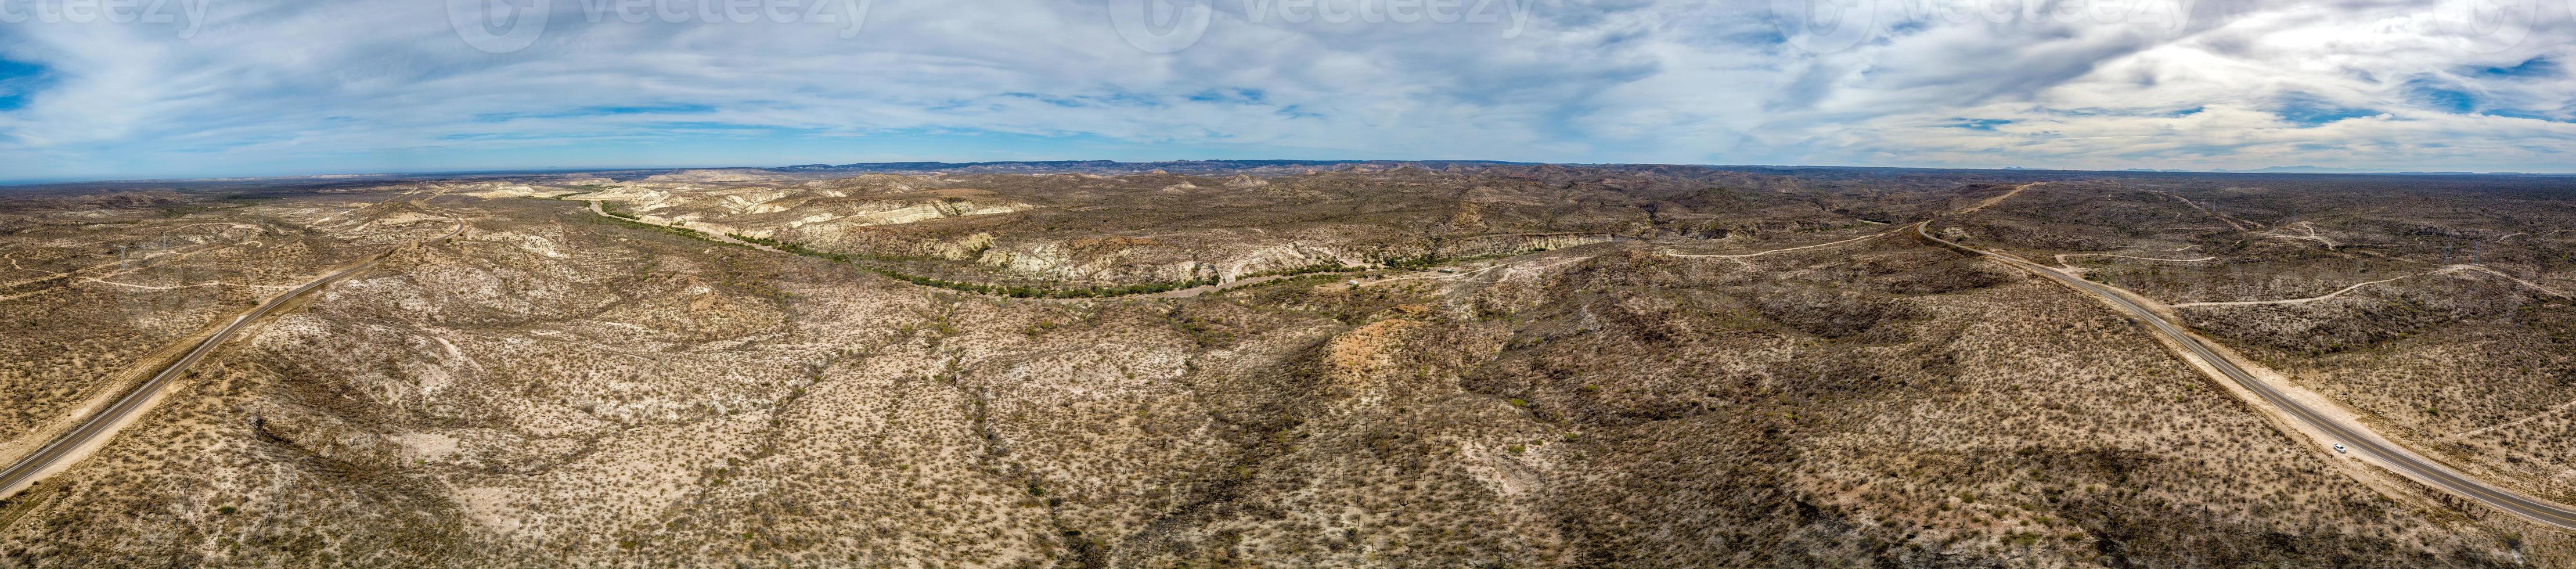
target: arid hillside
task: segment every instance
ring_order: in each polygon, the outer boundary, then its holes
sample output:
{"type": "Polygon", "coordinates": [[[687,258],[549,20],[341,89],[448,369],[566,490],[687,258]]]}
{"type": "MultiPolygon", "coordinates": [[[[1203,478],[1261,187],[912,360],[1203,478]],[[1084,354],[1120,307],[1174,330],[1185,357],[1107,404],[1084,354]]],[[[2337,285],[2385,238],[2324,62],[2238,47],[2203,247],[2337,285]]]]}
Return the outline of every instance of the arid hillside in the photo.
{"type": "Polygon", "coordinates": [[[2190,365],[2110,306],[2012,265],[1927,243],[1912,227],[2079,272],[2146,297],[2198,332],[2346,406],[2408,448],[2539,497],[2575,503],[2576,183],[2552,178],[2179,175],[2061,172],[1284,162],[1279,163],[880,165],[309,183],[0,190],[0,462],[28,453],[256,302],[371,254],[384,261],[265,317],[202,361],[96,450],[0,502],[0,566],[1739,567],[2548,567],[2576,565],[2576,535],[2491,509],[2318,448],[2190,365]]]}

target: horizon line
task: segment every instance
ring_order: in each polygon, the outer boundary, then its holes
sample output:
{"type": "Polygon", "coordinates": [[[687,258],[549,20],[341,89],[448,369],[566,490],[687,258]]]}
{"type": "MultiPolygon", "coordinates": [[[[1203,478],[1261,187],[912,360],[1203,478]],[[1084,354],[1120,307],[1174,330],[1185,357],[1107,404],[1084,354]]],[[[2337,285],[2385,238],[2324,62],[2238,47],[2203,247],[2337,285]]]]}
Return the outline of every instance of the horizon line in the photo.
{"type": "Polygon", "coordinates": [[[1939,170],[1948,171],[2043,172],[2093,172],[2135,174],[2262,174],[2401,176],[2446,175],[2576,177],[2576,172],[2544,172],[2437,170],[2370,170],[2299,165],[2242,170],[2207,170],[2146,168],[2104,169],[2030,167],[2014,166],[1988,167],[1894,166],[1812,164],[1789,165],[1629,162],[1534,162],[1478,159],[1183,159],[1136,161],[1105,159],[1003,160],[951,162],[943,161],[886,161],[837,164],[819,163],[766,166],[645,166],[343,172],[249,176],[146,178],[46,178],[0,179],[0,188],[57,185],[140,183],[205,183],[303,179],[315,181],[337,178],[421,178],[445,176],[493,176],[595,172],[720,170],[859,169],[907,164],[935,165],[924,169],[1021,164],[1098,163],[1137,165],[1176,163],[1235,163],[1260,162],[1335,165],[1378,163],[1439,163],[1535,166],[1605,167],[1626,166],[1669,166],[1717,168],[1939,170]]]}

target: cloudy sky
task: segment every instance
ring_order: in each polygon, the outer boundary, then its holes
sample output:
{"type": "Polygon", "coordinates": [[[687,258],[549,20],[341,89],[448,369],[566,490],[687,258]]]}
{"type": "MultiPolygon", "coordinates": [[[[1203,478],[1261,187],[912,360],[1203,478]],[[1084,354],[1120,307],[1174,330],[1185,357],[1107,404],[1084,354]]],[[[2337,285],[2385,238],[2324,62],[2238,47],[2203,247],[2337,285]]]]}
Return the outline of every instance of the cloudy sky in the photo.
{"type": "Polygon", "coordinates": [[[908,160],[1345,158],[1980,167],[2249,169],[2290,164],[2397,170],[2576,171],[2576,23],[2567,0],[1918,0],[1039,0],[1006,2],[886,0],[117,0],[0,0],[0,180],[186,177],[539,168],[758,165],[908,160]]]}

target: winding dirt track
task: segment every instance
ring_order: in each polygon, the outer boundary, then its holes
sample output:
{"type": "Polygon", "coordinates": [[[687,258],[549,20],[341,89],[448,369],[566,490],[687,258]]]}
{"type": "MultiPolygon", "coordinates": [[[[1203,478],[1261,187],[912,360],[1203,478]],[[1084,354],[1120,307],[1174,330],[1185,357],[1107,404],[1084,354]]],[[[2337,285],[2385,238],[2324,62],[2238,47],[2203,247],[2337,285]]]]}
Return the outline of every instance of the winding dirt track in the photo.
{"type": "Polygon", "coordinates": [[[1685,254],[1670,250],[1662,251],[1667,256],[1686,258],[1719,258],[1738,259],[1755,257],[1779,253],[1826,247],[1870,239],[1878,237],[1903,232],[1902,228],[1838,241],[1739,254],[1685,254]]]}
{"type": "Polygon", "coordinates": [[[461,234],[466,226],[461,218],[451,233],[420,243],[396,247],[377,253],[358,263],[330,273],[275,296],[245,312],[200,342],[184,356],[137,386],[123,397],[75,427],[0,471],[0,498],[5,498],[80,455],[83,448],[112,436],[129,417],[148,406],[161,389],[219,347],[244,327],[293,300],[327,285],[372,268],[394,253],[405,248],[439,243],[461,234]]]}

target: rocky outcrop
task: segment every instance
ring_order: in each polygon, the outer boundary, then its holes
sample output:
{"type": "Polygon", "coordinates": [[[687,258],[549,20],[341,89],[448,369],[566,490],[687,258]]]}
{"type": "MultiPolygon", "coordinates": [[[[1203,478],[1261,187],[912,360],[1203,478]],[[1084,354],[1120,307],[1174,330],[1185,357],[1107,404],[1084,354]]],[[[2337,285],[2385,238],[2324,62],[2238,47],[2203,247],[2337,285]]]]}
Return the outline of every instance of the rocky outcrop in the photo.
{"type": "MultiPolygon", "coordinates": [[[[852,188],[807,183],[792,187],[765,186],[705,188],[688,183],[630,183],[582,196],[607,203],[648,223],[685,226],[724,233],[809,243],[843,242],[845,233],[852,228],[915,223],[947,218],[1017,212],[1038,207],[1019,201],[932,196],[891,196],[874,199],[853,198],[852,188]]],[[[880,180],[861,185],[870,189],[908,191],[912,187],[880,180]]],[[[963,258],[972,256],[933,253],[937,256],[963,258]]]]}
{"type": "MultiPolygon", "coordinates": [[[[1017,180],[965,180],[942,177],[872,175],[828,180],[751,180],[729,183],[715,180],[730,173],[701,172],[611,184],[575,198],[602,201],[608,210],[652,223],[800,244],[818,251],[970,263],[986,279],[1125,285],[1204,280],[1230,281],[1262,275],[1322,268],[1382,266],[1386,263],[1511,254],[1614,240],[1604,233],[1504,233],[1496,223],[1509,203],[1461,202],[1436,222],[1448,237],[1428,239],[1373,224],[1327,224],[1245,229],[1210,225],[1146,235],[1092,225],[1089,216],[1037,215],[1033,229],[981,222],[912,226],[949,219],[1018,213],[1043,207],[1027,200],[1094,200],[1108,178],[1077,175],[1048,177],[1062,192],[1007,198],[1017,180]]],[[[1218,179],[1157,175],[1143,177],[1131,191],[1160,196],[1230,192],[1228,200],[1276,200],[1278,191],[1299,191],[1296,185],[1241,174],[1218,179]]]]}

